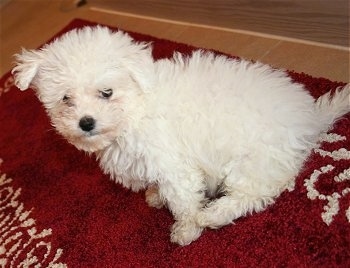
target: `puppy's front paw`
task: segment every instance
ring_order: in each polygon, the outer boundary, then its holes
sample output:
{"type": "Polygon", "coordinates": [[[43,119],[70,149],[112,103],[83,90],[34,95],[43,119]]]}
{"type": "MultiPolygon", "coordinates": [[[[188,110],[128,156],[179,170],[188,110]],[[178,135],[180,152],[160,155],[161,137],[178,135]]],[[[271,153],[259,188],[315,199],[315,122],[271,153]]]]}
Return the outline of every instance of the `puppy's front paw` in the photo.
{"type": "Polygon", "coordinates": [[[164,201],[159,194],[157,186],[149,186],[145,193],[145,197],[146,201],[150,207],[154,207],[159,209],[163,207],[164,205],[164,201]]]}
{"type": "Polygon", "coordinates": [[[173,225],[171,231],[171,242],[176,243],[182,246],[188,245],[189,244],[193,241],[199,238],[203,230],[203,228],[199,227],[197,224],[192,221],[176,221],[173,225]]]}

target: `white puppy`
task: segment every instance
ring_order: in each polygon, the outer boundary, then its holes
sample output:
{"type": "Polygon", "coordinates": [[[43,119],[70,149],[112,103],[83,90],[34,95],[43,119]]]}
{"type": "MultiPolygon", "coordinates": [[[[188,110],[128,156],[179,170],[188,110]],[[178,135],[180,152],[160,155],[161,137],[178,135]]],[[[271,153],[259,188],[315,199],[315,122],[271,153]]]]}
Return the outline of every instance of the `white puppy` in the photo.
{"type": "Polygon", "coordinates": [[[349,112],[349,85],[337,91],[332,99],[329,93],[315,101],[300,84],[293,83],[286,73],[261,64],[242,60],[235,60],[201,51],[194,52],[191,57],[185,57],[177,53],[170,59],[153,60],[150,44],[134,42],[127,34],[120,31],[114,32],[102,27],[86,27],[66,34],[38,50],[24,51],[16,55],[17,65],[13,70],[16,84],[22,91],[32,86],[45,107],[54,127],[71,143],[80,149],[96,155],[104,172],[109,173],[114,180],[135,191],[147,188],[146,199],[149,205],[159,208],[165,204],[174,215],[175,221],[171,233],[171,241],[185,246],[198,238],[205,227],[216,228],[231,223],[236,219],[249,213],[261,211],[287,188],[292,188],[294,179],[312,149],[316,144],[319,133],[330,128],[335,119],[349,112]]]}

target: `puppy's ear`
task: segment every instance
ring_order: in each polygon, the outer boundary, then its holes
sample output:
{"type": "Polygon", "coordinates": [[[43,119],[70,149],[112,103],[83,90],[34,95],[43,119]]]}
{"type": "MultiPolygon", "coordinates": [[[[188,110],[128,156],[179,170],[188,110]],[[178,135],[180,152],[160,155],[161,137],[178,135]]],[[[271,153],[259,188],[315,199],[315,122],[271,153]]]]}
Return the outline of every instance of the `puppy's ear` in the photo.
{"type": "Polygon", "coordinates": [[[15,54],[14,56],[16,60],[16,66],[12,69],[12,73],[14,76],[15,80],[15,84],[19,89],[23,91],[27,89],[28,89],[32,82],[38,71],[41,59],[40,53],[41,52],[32,50],[30,51],[23,49],[22,48],[22,52],[19,54],[15,54]]]}
{"type": "Polygon", "coordinates": [[[154,68],[154,62],[152,54],[152,47],[148,44],[142,43],[136,45],[139,47],[139,51],[138,51],[132,55],[133,59],[128,66],[131,76],[144,92],[150,92],[154,86],[155,71],[154,68]]]}
{"type": "Polygon", "coordinates": [[[151,90],[153,88],[154,74],[154,62],[152,54],[152,48],[150,43],[137,42],[128,34],[122,31],[118,31],[113,34],[114,36],[115,47],[119,54],[123,58],[122,63],[126,69],[130,72],[131,78],[138,84],[142,91],[146,92],[151,90]]]}

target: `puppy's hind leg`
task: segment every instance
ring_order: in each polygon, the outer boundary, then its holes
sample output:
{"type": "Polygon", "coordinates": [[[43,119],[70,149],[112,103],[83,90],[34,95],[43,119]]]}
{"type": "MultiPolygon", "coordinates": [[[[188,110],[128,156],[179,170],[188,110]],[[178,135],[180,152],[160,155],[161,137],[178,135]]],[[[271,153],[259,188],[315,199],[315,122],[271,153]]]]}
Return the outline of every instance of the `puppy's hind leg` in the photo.
{"type": "Polygon", "coordinates": [[[197,224],[205,229],[207,227],[215,229],[231,223],[236,219],[246,215],[253,212],[257,212],[261,211],[274,201],[273,196],[265,193],[250,192],[249,186],[240,188],[236,186],[235,188],[231,186],[227,186],[225,191],[224,196],[214,200],[206,205],[197,215],[197,224]]]}

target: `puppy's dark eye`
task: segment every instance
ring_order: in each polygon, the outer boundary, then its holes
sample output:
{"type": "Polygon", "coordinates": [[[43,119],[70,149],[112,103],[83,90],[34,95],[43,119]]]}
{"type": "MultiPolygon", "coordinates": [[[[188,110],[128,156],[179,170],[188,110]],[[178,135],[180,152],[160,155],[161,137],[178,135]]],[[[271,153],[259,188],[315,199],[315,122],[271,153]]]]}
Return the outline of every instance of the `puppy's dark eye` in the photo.
{"type": "Polygon", "coordinates": [[[62,102],[69,107],[70,107],[74,106],[72,102],[72,98],[70,96],[66,95],[64,95],[62,99],[62,102]]]}
{"type": "Polygon", "coordinates": [[[107,99],[111,97],[113,93],[113,90],[111,89],[105,89],[100,91],[100,96],[103,98],[107,99]]]}
{"type": "Polygon", "coordinates": [[[63,102],[68,102],[69,98],[67,95],[64,95],[64,97],[62,99],[63,102]]]}

